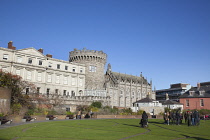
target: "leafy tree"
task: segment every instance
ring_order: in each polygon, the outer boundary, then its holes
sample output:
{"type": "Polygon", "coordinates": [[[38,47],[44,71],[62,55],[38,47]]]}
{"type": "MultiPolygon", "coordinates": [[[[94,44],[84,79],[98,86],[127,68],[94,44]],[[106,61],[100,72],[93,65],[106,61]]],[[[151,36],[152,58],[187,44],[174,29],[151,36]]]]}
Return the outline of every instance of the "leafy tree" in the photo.
{"type": "Polygon", "coordinates": [[[23,81],[21,77],[17,75],[13,75],[13,74],[6,72],[2,72],[4,71],[0,70],[0,87],[7,88],[11,89],[11,106],[13,110],[13,113],[17,113],[19,109],[19,112],[22,106],[29,107],[33,106],[30,98],[28,95],[23,95],[22,92],[23,91],[27,88],[30,88],[31,91],[34,91],[35,87],[34,85],[26,81],[23,81]]]}

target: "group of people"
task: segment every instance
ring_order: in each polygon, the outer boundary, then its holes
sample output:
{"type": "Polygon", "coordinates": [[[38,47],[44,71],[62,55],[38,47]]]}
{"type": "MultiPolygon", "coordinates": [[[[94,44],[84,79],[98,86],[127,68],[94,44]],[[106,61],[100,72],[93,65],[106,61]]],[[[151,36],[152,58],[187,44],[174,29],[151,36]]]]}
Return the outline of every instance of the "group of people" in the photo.
{"type": "Polygon", "coordinates": [[[187,123],[189,127],[190,126],[195,126],[200,124],[200,116],[198,111],[196,110],[193,112],[189,111],[185,112],[184,116],[185,120],[185,123],[187,123]]]}
{"type": "Polygon", "coordinates": [[[190,111],[185,112],[184,115],[178,110],[179,111],[173,112],[165,112],[164,115],[164,124],[170,125],[168,124],[174,124],[179,125],[183,123],[184,122],[182,122],[184,118],[185,120],[185,124],[186,122],[188,126],[192,126],[199,125],[200,119],[199,112],[196,110],[192,112],[190,111]]]}
{"type": "MultiPolygon", "coordinates": [[[[84,118],[88,119],[86,118],[92,118],[94,114],[92,111],[91,109],[91,111],[85,114],[84,118]]],[[[82,114],[81,110],[79,110],[76,116],[76,119],[81,119],[82,114]]]]}

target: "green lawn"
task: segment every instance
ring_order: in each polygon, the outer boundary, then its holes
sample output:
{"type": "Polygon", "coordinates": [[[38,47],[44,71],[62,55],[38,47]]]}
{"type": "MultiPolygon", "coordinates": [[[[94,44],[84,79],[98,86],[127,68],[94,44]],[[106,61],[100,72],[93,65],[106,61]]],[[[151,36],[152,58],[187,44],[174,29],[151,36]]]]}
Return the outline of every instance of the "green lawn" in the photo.
{"type": "Polygon", "coordinates": [[[173,125],[163,125],[163,120],[153,119],[149,120],[149,128],[140,128],[138,124],[140,119],[98,119],[96,120],[74,120],[56,121],[52,121],[37,123],[32,123],[24,125],[16,126],[3,129],[0,129],[0,140],[63,140],[61,139],[68,140],[68,139],[75,140],[122,140],[126,139],[133,140],[176,140],[180,139],[199,140],[210,140],[210,121],[201,121],[201,126],[193,126],[189,127],[186,125],[179,125],[181,126],[173,125]]]}

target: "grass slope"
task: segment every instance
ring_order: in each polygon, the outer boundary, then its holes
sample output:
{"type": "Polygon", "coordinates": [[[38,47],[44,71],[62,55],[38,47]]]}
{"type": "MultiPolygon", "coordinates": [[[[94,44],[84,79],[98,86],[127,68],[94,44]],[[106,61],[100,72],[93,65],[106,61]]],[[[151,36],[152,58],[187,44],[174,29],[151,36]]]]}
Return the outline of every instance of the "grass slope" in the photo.
{"type": "Polygon", "coordinates": [[[0,140],[63,140],[69,140],[67,139],[76,140],[123,140],[127,139],[132,140],[140,140],[138,139],[145,140],[176,140],[180,139],[199,140],[210,140],[210,121],[201,121],[201,126],[193,126],[189,127],[186,125],[179,125],[181,126],[173,125],[164,125],[163,120],[153,119],[149,120],[149,128],[139,128],[139,119],[97,119],[95,120],[75,120],[55,121],[51,121],[38,123],[34,123],[6,128],[7,129],[0,129],[0,140]]]}

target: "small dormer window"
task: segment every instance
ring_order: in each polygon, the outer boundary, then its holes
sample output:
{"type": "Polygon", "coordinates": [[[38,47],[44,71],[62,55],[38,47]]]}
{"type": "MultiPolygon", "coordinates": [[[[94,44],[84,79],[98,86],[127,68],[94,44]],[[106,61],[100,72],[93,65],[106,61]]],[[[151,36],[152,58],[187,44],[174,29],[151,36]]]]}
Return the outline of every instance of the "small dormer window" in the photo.
{"type": "Polygon", "coordinates": [[[199,95],[204,95],[204,92],[206,91],[199,91],[199,95]]]}
{"type": "Polygon", "coordinates": [[[189,95],[192,96],[194,95],[194,91],[189,91],[189,95]]]}

